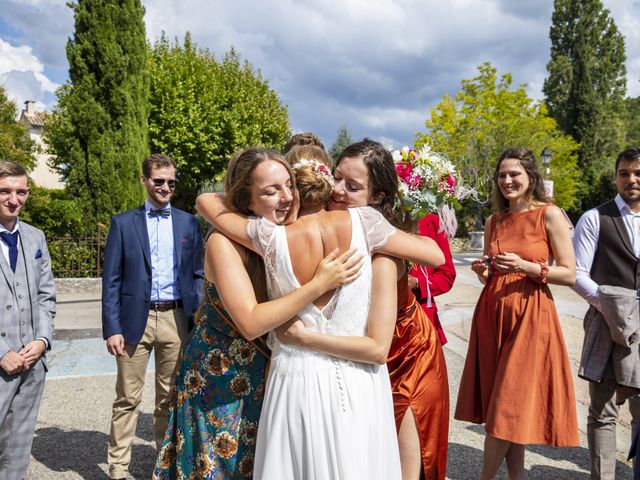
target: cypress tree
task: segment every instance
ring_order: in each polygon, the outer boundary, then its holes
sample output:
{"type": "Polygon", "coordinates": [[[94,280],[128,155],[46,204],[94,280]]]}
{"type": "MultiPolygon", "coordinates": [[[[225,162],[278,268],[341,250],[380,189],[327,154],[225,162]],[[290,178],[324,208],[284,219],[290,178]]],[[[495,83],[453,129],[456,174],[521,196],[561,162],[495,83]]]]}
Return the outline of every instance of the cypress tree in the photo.
{"type": "Polygon", "coordinates": [[[353,143],[354,143],[350,133],[347,126],[343,124],[339,128],[336,134],[336,137],[334,141],[329,150],[329,154],[333,160],[334,164],[336,162],[340,154],[346,147],[353,143]]]}
{"type": "Polygon", "coordinates": [[[87,221],[107,223],[111,215],[140,204],[144,197],[140,182],[141,162],[148,153],[147,115],[148,107],[147,48],[143,18],[144,11],[140,0],[80,0],[69,5],[74,10],[75,30],[66,47],[70,79],[58,92],[59,102],[47,127],[47,138],[52,152],[56,157],[54,162],[65,179],[69,192],[80,199],[86,206],[87,221]]]}
{"type": "Polygon", "coordinates": [[[555,0],[550,32],[551,46],[551,56],[547,65],[548,75],[543,88],[549,112],[557,121],[560,128],[580,143],[579,165],[584,175],[580,191],[581,209],[586,209],[598,204],[610,194],[610,180],[616,155],[624,146],[625,127],[624,116],[625,108],[624,101],[626,86],[625,51],[624,40],[608,10],[604,8],[601,0],[555,0]]]}

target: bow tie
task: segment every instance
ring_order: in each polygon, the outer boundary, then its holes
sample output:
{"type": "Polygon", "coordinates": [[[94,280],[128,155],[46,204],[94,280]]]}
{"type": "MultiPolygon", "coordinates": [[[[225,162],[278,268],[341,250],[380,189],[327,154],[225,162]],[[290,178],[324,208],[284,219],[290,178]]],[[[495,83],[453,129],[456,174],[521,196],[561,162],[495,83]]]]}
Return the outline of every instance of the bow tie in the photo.
{"type": "Polygon", "coordinates": [[[153,217],[169,217],[170,215],[170,209],[157,209],[151,208],[149,211],[149,215],[153,217]]]}

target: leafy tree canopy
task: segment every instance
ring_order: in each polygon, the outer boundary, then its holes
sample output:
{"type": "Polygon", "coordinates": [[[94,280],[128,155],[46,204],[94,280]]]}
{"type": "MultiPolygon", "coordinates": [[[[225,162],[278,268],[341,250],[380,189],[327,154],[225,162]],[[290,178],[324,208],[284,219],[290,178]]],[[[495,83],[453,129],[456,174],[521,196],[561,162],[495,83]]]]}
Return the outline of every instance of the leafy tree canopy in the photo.
{"type": "Polygon", "coordinates": [[[4,87],[0,84],[0,160],[10,160],[20,164],[29,171],[33,169],[37,162],[35,155],[37,151],[37,147],[34,141],[29,138],[27,126],[16,120],[17,112],[17,108],[14,102],[8,99],[4,87]]]}
{"type": "Polygon", "coordinates": [[[550,178],[555,182],[554,194],[557,205],[569,210],[574,206],[575,196],[579,186],[576,158],[577,143],[569,136],[559,131],[556,121],[548,116],[546,106],[535,102],[527,95],[524,85],[512,88],[512,76],[507,73],[498,78],[496,69],[489,62],[478,66],[479,75],[462,81],[462,88],[455,96],[445,95],[441,102],[432,109],[426,122],[427,132],[416,136],[416,146],[420,147],[426,143],[430,144],[434,150],[447,155],[457,166],[466,182],[476,187],[481,198],[489,199],[493,174],[498,156],[507,148],[522,146],[531,150],[538,156],[545,146],[552,151],[550,178]]]}
{"type": "Polygon", "coordinates": [[[178,165],[180,182],[176,195],[175,203],[192,210],[197,195],[203,184],[221,178],[231,155],[238,150],[250,146],[262,146],[279,149],[290,135],[287,109],[280,101],[275,92],[249,62],[241,62],[239,55],[232,48],[219,62],[208,49],[199,49],[187,32],[182,46],[177,40],[171,44],[164,35],[151,49],[149,68],[151,82],[149,128],[151,151],[168,154],[175,159],[178,165]]]}
{"type": "Polygon", "coordinates": [[[584,177],[583,188],[577,193],[583,210],[599,204],[609,196],[612,172],[615,158],[624,146],[625,128],[624,120],[626,83],[625,52],[624,40],[609,12],[600,0],[555,0],[550,32],[551,46],[551,56],[547,65],[548,75],[543,88],[546,104],[562,130],[573,137],[580,145],[578,162],[584,177]]]}

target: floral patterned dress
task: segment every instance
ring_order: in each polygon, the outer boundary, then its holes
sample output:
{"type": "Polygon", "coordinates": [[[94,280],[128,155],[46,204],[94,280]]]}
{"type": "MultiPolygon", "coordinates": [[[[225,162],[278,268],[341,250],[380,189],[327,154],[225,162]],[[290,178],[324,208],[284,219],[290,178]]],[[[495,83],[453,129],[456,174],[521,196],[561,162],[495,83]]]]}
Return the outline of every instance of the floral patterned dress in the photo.
{"type": "Polygon", "coordinates": [[[251,343],[240,336],[222,305],[214,285],[206,281],[205,286],[205,298],[197,316],[197,322],[183,353],[183,360],[176,376],[167,431],[155,465],[152,479],[235,479],[252,477],[257,430],[264,392],[264,381],[268,350],[262,338],[251,343]]]}

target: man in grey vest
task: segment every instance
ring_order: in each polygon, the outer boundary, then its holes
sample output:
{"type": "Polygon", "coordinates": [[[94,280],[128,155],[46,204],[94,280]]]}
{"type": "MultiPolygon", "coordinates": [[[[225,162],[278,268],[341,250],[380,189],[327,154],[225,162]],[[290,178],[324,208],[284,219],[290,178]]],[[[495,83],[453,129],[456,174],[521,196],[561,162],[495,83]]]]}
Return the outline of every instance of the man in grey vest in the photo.
{"type": "Polygon", "coordinates": [[[26,171],[20,165],[7,161],[0,161],[0,358],[0,479],[19,480],[24,478],[27,470],[40,401],[45,381],[46,366],[44,354],[51,347],[55,301],[55,289],[48,249],[43,232],[19,220],[18,217],[29,195],[26,171]]]}
{"type": "MultiPolygon", "coordinates": [[[[624,400],[625,386],[616,381],[622,368],[625,378],[637,377],[640,372],[631,370],[617,359],[615,354],[617,346],[612,344],[612,331],[607,327],[612,307],[607,292],[612,287],[638,291],[640,287],[640,148],[628,148],[618,155],[615,166],[616,186],[618,193],[614,199],[584,213],[578,222],[573,239],[577,266],[577,276],[574,290],[590,303],[590,307],[585,317],[585,337],[579,375],[589,380],[590,403],[588,417],[588,438],[591,461],[591,479],[614,479],[616,463],[616,422],[619,410],[616,400],[624,400]]],[[[640,395],[627,395],[634,431],[640,424],[640,395]]],[[[634,351],[637,359],[638,346],[636,342],[634,351]]],[[[631,301],[635,301],[635,296],[631,294],[631,301]]]]}

